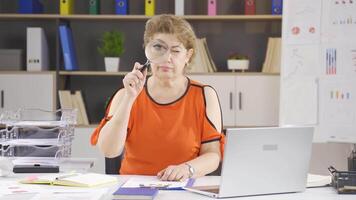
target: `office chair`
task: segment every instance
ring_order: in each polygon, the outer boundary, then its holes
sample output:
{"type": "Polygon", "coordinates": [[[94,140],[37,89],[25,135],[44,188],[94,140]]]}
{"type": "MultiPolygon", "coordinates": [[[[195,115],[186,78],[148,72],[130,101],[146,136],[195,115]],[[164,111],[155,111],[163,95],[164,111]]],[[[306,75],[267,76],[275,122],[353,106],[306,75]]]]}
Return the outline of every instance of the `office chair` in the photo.
{"type": "Polygon", "coordinates": [[[123,154],[120,155],[114,158],[107,158],[106,156],[105,161],[105,173],[108,174],[119,174],[119,172],[121,165],[122,156],[123,154]]]}

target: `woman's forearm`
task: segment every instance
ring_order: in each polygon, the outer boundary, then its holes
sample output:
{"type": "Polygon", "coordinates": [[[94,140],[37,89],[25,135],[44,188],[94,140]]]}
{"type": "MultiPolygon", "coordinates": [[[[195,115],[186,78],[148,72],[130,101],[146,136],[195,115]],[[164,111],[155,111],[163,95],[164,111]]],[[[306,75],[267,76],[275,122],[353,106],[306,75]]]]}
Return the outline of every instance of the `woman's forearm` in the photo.
{"type": "Polygon", "coordinates": [[[218,168],[220,160],[220,157],[218,153],[214,152],[207,152],[203,154],[202,154],[196,158],[187,162],[190,165],[194,168],[195,172],[193,176],[194,178],[196,177],[200,177],[210,173],[214,171],[218,168]]]}
{"type": "Polygon", "coordinates": [[[98,145],[100,150],[104,153],[105,157],[115,157],[121,154],[123,149],[126,138],[127,132],[128,123],[132,106],[134,100],[124,95],[122,100],[120,102],[112,117],[101,130],[98,140],[98,145]]]}

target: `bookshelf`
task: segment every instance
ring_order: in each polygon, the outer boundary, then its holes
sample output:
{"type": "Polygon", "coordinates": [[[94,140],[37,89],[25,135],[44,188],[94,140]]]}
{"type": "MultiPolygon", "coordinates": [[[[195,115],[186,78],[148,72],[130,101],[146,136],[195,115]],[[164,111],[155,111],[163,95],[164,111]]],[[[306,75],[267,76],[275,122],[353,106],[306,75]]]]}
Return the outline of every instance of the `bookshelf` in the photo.
{"type": "MultiPolygon", "coordinates": [[[[0,19],[51,19],[58,20],[62,19],[67,20],[148,20],[150,17],[143,15],[125,15],[127,16],[119,15],[99,15],[77,14],[69,15],[65,16],[57,14],[20,14],[2,13],[0,15],[0,19]]],[[[264,21],[269,20],[273,21],[274,20],[278,21],[282,19],[282,15],[218,15],[214,16],[198,15],[186,15],[182,18],[189,20],[207,20],[211,21],[226,20],[244,20],[251,21],[256,20],[256,21],[260,20],[264,21]]]]}
{"type": "MultiPolygon", "coordinates": [[[[144,63],[146,60],[142,46],[143,38],[144,24],[150,17],[144,15],[144,1],[133,1],[130,5],[130,15],[123,16],[114,14],[114,9],[111,1],[102,0],[101,15],[88,15],[88,1],[75,1],[75,15],[58,15],[59,0],[44,0],[45,14],[16,14],[16,1],[10,0],[0,0],[0,48],[26,49],[26,27],[33,26],[44,27],[50,49],[50,71],[56,74],[57,90],[81,90],[82,92],[91,124],[97,124],[104,113],[104,104],[113,92],[122,86],[122,79],[131,69],[132,64],[136,61],[144,63]],[[99,55],[97,51],[98,40],[103,32],[114,29],[121,31],[125,34],[125,54],[121,57],[119,72],[104,72],[104,58],[99,55]],[[69,23],[72,29],[79,68],[79,71],[64,71],[58,32],[59,23],[69,23]]],[[[212,75],[217,76],[260,76],[279,75],[261,73],[262,65],[264,60],[268,37],[281,37],[282,15],[270,15],[270,1],[261,1],[256,9],[256,15],[243,15],[238,4],[243,0],[224,0],[218,8],[217,16],[205,16],[205,0],[185,1],[186,15],[182,16],[191,23],[198,37],[206,37],[209,48],[215,63],[218,68],[218,72],[212,75]],[[226,64],[227,56],[232,51],[242,53],[254,58],[250,64],[250,71],[243,73],[228,71],[226,64]]],[[[157,7],[156,14],[169,13],[174,13],[174,0],[156,0],[157,7]]],[[[192,75],[211,75],[211,73],[195,73],[192,75]]],[[[23,71],[18,73],[31,73],[23,71]]],[[[58,103],[58,93],[56,97],[58,103]]]]}

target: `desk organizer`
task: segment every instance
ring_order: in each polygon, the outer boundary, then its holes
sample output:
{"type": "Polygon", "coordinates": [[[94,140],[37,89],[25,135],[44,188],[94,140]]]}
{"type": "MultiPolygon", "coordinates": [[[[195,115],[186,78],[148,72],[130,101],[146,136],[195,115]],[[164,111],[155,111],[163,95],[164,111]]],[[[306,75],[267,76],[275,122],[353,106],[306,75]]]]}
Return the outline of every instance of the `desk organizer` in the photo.
{"type": "Polygon", "coordinates": [[[338,194],[356,194],[356,171],[339,171],[334,168],[334,167],[331,166],[328,168],[332,176],[332,186],[337,190],[338,194]]]}
{"type": "Polygon", "coordinates": [[[20,109],[16,111],[5,111],[0,116],[0,124],[5,124],[5,129],[0,130],[0,156],[11,157],[17,158],[18,157],[36,157],[63,158],[70,157],[72,141],[74,137],[74,130],[76,122],[77,110],[69,109],[61,109],[53,112],[36,109],[20,109]]]}

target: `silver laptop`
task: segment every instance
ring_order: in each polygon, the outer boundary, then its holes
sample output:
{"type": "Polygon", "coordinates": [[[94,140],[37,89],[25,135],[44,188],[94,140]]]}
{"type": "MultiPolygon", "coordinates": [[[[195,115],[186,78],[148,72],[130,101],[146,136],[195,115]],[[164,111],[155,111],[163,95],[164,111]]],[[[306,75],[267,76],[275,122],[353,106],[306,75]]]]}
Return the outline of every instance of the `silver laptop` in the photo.
{"type": "Polygon", "coordinates": [[[183,188],[189,191],[195,192],[217,198],[233,197],[270,194],[274,194],[305,191],[307,180],[307,176],[311,154],[313,134],[313,127],[269,127],[267,128],[245,128],[227,129],[227,133],[225,150],[220,183],[220,186],[211,186],[189,187],[183,188]]]}

